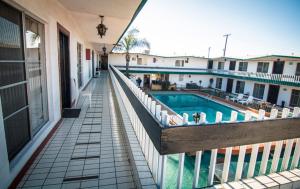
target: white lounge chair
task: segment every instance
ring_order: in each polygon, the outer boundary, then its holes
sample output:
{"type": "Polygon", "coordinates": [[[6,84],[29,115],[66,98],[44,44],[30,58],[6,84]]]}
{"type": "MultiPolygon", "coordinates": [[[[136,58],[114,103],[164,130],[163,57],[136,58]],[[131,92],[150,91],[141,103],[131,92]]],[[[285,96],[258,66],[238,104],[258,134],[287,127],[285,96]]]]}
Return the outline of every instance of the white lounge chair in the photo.
{"type": "Polygon", "coordinates": [[[246,100],[242,100],[238,101],[239,103],[249,105],[247,104],[253,103],[253,96],[249,96],[246,100]]]}
{"type": "Polygon", "coordinates": [[[237,97],[230,98],[230,100],[236,102],[234,101],[239,101],[243,100],[244,96],[244,95],[240,93],[240,94],[237,95],[237,97]]]}

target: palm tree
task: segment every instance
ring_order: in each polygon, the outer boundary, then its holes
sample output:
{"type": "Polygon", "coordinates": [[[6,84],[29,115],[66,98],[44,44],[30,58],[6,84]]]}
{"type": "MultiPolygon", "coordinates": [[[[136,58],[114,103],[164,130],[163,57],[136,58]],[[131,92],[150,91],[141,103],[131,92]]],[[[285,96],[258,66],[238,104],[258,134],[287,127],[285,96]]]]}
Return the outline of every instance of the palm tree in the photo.
{"type": "Polygon", "coordinates": [[[118,51],[125,52],[126,54],[125,58],[126,60],[126,76],[129,77],[128,69],[130,60],[130,51],[136,48],[142,48],[144,47],[150,50],[150,43],[144,38],[139,38],[138,35],[139,34],[139,30],[134,28],[134,29],[129,30],[126,34],[116,46],[115,49],[118,51]]]}

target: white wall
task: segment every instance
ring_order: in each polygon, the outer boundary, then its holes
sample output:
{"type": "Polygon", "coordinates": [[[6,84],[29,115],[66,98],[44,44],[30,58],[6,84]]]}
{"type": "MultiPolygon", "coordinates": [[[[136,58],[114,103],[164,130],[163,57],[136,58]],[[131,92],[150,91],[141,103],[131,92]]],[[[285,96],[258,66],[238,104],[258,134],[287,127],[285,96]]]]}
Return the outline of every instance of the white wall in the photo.
{"type": "MultiPolygon", "coordinates": [[[[74,21],[69,11],[62,6],[57,0],[42,1],[38,0],[17,0],[13,1],[9,1],[13,6],[31,16],[45,25],[45,49],[47,80],[48,103],[49,121],[33,138],[14,159],[10,164],[10,169],[0,169],[0,175],[7,175],[5,181],[1,176],[0,188],[6,188],[11,182],[31,156],[36,149],[38,147],[61,117],[60,108],[60,94],[59,75],[58,50],[57,22],[60,24],[70,32],[70,55],[71,85],[72,101],[77,98],[79,93],[77,81],[77,42],[81,43],[83,52],[82,51],[83,81],[84,85],[89,82],[88,70],[91,69],[90,61],[85,60],[85,49],[88,48],[92,49],[92,45],[86,41],[85,37],[81,32],[78,25],[74,21]],[[74,82],[75,79],[76,85],[74,82]]],[[[8,162],[2,161],[0,163],[0,167],[7,167],[8,162]]],[[[1,150],[1,154],[5,151],[1,150]]],[[[0,135],[2,140],[3,135],[0,135]]]]}
{"type": "MultiPolygon", "coordinates": [[[[188,59],[188,63],[184,63],[184,68],[197,68],[206,69],[207,67],[207,59],[199,57],[164,57],[151,55],[137,54],[131,54],[131,60],[129,64],[131,66],[139,66],[160,67],[175,67],[175,61],[178,60],[184,61],[188,59]],[[142,65],[137,64],[137,56],[142,59],[142,65]],[[156,58],[156,62],[154,63],[152,58],[156,58]],[[135,60],[132,59],[135,58],[135,60]]],[[[114,65],[125,66],[126,64],[125,58],[125,54],[115,53],[111,53],[113,54],[109,54],[108,58],[109,64],[114,65]]]]}

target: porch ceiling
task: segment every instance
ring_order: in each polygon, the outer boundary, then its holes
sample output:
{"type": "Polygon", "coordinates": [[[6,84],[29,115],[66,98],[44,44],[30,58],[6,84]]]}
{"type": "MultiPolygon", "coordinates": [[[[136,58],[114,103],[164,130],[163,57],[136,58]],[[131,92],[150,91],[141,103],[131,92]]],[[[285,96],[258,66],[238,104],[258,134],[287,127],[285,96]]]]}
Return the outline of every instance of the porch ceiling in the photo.
{"type": "Polygon", "coordinates": [[[132,20],[136,15],[135,13],[139,11],[140,5],[142,6],[147,0],[82,0],[59,0],[63,6],[71,11],[78,25],[82,28],[82,32],[85,36],[88,41],[92,43],[97,49],[105,44],[108,52],[112,49],[113,45],[117,42],[132,20]],[[105,36],[101,39],[97,34],[96,26],[101,22],[99,15],[104,15],[104,23],[108,28],[105,36]]]}

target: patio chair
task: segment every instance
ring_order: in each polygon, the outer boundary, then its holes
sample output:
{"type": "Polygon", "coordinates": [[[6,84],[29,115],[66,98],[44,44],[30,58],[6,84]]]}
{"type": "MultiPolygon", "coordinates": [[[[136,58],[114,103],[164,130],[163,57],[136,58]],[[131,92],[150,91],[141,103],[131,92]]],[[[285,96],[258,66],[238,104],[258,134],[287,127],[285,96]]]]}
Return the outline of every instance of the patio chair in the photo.
{"type": "Polygon", "coordinates": [[[231,101],[237,102],[243,100],[244,96],[244,95],[240,93],[240,94],[237,95],[237,97],[230,98],[231,101]]]}
{"type": "Polygon", "coordinates": [[[249,96],[246,100],[242,100],[238,101],[239,103],[248,105],[249,104],[253,103],[253,96],[249,96]]]}

